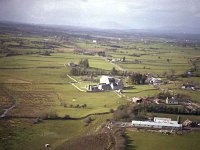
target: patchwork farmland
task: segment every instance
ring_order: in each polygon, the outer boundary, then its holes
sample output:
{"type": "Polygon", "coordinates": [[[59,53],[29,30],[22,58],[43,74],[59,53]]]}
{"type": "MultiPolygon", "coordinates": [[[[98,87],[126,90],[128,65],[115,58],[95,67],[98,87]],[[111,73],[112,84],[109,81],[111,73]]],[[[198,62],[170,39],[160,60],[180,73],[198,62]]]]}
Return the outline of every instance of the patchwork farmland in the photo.
{"type": "Polygon", "coordinates": [[[64,31],[61,35],[60,30],[51,31],[47,27],[46,31],[37,30],[33,33],[32,26],[24,29],[19,27],[19,31],[14,28],[15,25],[9,25],[14,30],[8,31],[7,24],[0,23],[0,29],[0,113],[1,117],[0,122],[0,149],[4,150],[9,149],[13,150],[38,149],[44,149],[46,144],[50,145],[49,149],[61,150],[62,149],[80,149],[83,147],[88,150],[97,149],[135,149],[142,150],[147,148],[152,149],[161,145],[165,145],[169,149],[194,149],[198,147],[199,127],[192,128],[187,127],[189,133],[182,133],[185,135],[164,135],[161,133],[152,133],[146,132],[146,129],[137,130],[132,128],[116,127],[114,122],[130,122],[135,119],[139,120],[143,120],[155,117],[173,118],[174,121],[179,115],[181,124],[187,119],[198,124],[200,120],[200,91],[200,43],[188,43],[178,41],[168,42],[169,38],[149,40],[149,36],[141,37],[146,40],[136,39],[133,37],[117,39],[114,34],[112,38],[99,33],[94,32],[88,37],[80,34],[64,31]],[[110,81],[110,85],[116,86],[116,79],[123,80],[123,88],[116,90],[106,90],[100,87],[105,83],[100,83],[100,79],[104,75],[115,81],[110,81]],[[173,97],[179,100],[179,105],[166,105],[164,100],[168,97],[173,97]],[[88,91],[87,85],[98,88],[98,92],[88,91]],[[162,80],[159,84],[147,81],[153,79],[162,80]],[[181,88],[184,86],[192,86],[194,90],[181,88]],[[137,98],[141,99],[141,103],[134,102],[132,101],[137,98]],[[177,147],[175,141],[176,139],[180,145],[186,145],[177,147]],[[160,112],[159,108],[165,109],[160,112]],[[88,67],[85,62],[89,63],[88,67]],[[93,42],[94,38],[97,42],[93,42]],[[154,137],[153,141],[150,137],[154,137]],[[81,143],[79,147],[77,143],[81,143]]]}

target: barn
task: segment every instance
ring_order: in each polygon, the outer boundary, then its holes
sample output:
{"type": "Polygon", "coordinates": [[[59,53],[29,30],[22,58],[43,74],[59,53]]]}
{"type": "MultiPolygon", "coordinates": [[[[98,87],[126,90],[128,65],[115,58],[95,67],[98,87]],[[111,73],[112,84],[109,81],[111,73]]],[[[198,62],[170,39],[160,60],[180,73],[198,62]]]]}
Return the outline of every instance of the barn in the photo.
{"type": "Polygon", "coordinates": [[[141,128],[145,128],[160,129],[173,130],[171,129],[177,130],[182,129],[182,124],[179,124],[178,121],[173,121],[169,118],[161,118],[155,117],[153,121],[141,121],[133,120],[132,122],[132,126],[134,127],[141,128]]]}
{"type": "MultiPolygon", "coordinates": [[[[107,89],[108,87],[106,86],[109,86],[111,90],[122,90],[123,88],[123,83],[121,79],[116,78],[108,76],[102,76],[100,79],[100,85],[104,85],[107,89]]],[[[103,88],[103,86],[101,87],[103,88]]],[[[105,89],[101,89],[103,90],[105,89]]]]}

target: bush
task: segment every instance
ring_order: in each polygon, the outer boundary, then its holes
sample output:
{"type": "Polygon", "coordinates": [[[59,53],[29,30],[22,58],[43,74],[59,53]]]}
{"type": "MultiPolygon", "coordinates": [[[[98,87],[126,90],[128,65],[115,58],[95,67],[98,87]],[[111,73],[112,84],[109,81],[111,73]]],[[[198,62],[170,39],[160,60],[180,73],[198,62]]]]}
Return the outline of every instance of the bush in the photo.
{"type": "Polygon", "coordinates": [[[170,98],[172,97],[171,93],[167,92],[161,92],[158,94],[158,98],[161,99],[166,99],[167,97],[170,98]]]}
{"type": "Polygon", "coordinates": [[[43,120],[43,119],[39,117],[33,120],[33,124],[37,124],[42,122],[43,120]]]}
{"type": "Polygon", "coordinates": [[[46,119],[55,119],[59,118],[56,112],[50,112],[45,114],[44,114],[39,118],[46,119]]]}
{"type": "Polygon", "coordinates": [[[70,119],[71,118],[70,115],[66,115],[62,118],[66,119],[70,119]]]}
{"type": "Polygon", "coordinates": [[[110,113],[114,113],[114,109],[110,109],[110,113]]]}
{"type": "Polygon", "coordinates": [[[91,117],[87,117],[84,121],[87,125],[88,124],[92,122],[92,118],[91,117]]]}

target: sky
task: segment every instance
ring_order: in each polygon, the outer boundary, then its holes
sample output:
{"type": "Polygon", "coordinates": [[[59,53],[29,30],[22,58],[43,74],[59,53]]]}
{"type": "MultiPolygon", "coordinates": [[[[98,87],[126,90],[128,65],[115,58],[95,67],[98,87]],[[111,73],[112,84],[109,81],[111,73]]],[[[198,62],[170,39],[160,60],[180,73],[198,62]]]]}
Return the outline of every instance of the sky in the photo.
{"type": "Polygon", "coordinates": [[[106,29],[147,29],[170,30],[179,30],[187,32],[196,32],[200,33],[200,0],[0,0],[0,21],[8,21],[41,24],[67,25],[88,27],[106,29]]]}

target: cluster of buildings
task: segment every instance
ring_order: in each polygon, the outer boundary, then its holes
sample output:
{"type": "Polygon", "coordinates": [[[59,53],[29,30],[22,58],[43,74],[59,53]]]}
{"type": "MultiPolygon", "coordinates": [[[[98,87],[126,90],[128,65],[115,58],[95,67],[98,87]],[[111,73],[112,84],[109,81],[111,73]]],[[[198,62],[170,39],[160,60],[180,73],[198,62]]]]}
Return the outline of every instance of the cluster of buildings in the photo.
{"type": "Polygon", "coordinates": [[[162,80],[163,79],[159,78],[149,77],[151,78],[147,78],[146,83],[148,83],[154,85],[158,85],[162,84],[162,80]]]}
{"type": "Polygon", "coordinates": [[[173,130],[178,130],[182,129],[182,124],[179,124],[178,121],[172,121],[171,118],[164,118],[154,117],[153,121],[141,121],[133,120],[131,124],[133,127],[142,128],[160,129],[173,130]]]}
{"type": "Polygon", "coordinates": [[[76,49],[75,48],[74,53],[82,55],[95,55],[96,53],[97,52],[82,50],[84,49],[76,49]]]}
{"type": "Polygon", "coordinates": [[[111,58],[107,58],[107,61],[114,63],[121,62],[125,62],[125,59],[123,58],[115,59],[111,58]]]}
{"type": "Polygon", "coordinates": [[[187,85],[184,84],[181,88],[185,90],[191,90],[195,91],[196,90],[194,85],[186,84],[187,85]]]}
{"type": "Polygon", "coordinates": [[[70,67],[75,68],[73,67],[78,67],[79,65],[75,63],[71,62],[70,61],[67,65],[70,67]]]}
{"type": "Polygon", "coordinates": [[[172,98],[168,98],[167,96],[166,100],[166,104],[171,105],[178,105],[179,103],[177,99],[173,97],[172,98]]]}
{"type": "MultiPolygon", "coordinates": [[[[158,98],[154,99],[150,98],[136,97],[134,97],[129,100],[130,101],[134,103],[140,104],[141,103],[155,103],[159,105],[160,103],[164,103],[164,102],[163,102],[159,99],[158,98]]],[[[178,105],[179,103],[179,101],[174,97],[169,98],[167,97],[165,101],[165,102],[165,104],[170,105],[178,105]]]]}
{"type": "Polygon", "coordinates": [[[117,90],[122,90],[124,86],[123,83],[123,81],[121,79],[108,76],[102,76],[100,79],[100,83],[97,85],[87,85],[86,88],[88,92],[98,92],[102,91],[117,90]]]}

